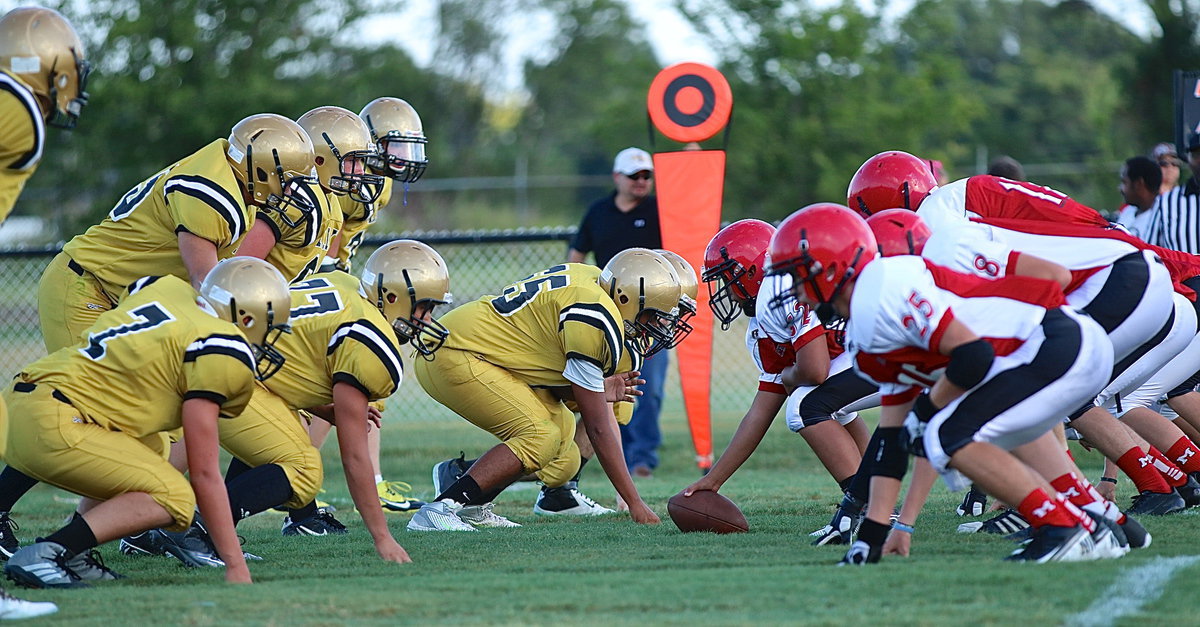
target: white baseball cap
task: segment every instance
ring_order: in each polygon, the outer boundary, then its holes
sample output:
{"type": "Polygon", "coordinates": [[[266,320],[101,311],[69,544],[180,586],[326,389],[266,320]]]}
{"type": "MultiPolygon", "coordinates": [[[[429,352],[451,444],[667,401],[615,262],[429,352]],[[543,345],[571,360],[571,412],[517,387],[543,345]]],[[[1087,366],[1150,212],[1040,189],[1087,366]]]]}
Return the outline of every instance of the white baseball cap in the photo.
{"type": "Polygon", "coordinates": [[[643,171],[654,171],[653,161],[649,153],[636,147],[629,147],[619,152],[614,160],[613,169],[614,172],[623,174],[628,176],[643,171]]]}

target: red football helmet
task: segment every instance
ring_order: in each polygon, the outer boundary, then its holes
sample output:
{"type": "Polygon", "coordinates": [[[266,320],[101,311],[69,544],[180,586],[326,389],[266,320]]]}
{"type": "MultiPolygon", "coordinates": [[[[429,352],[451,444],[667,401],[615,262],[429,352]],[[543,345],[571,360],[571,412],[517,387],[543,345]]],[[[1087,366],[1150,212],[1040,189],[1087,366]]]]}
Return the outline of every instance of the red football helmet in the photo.
{"type": "Polygon", "coordinates": [[[920,255],[926,242],[931,235],[931,231],[921,218],[914,212],[903,209],[889,209],[873,214],[865,221],[873,233],[882,256],[887,257],[899,255],[920,255]]]}
{"type": "Polygon", "coordinates": [[[928,162],[908,153],[900,151],[888,151],[873,156],[860,167],[850,182],[847,193],[849,206],[866,217],[883,210],[897,208],[915,211],[930,191],[937,187],[937,182],[928,162]]]}
{"type": "MultiPolygon", "coordinates": [[[[822,323],[829,325],[837,319],[831,303],[836,299],[847,282],[858,275],[876,255],[878,249],[874,236],[864,220],[847,207],[833,203],[817,203],[801,209],[783,221],[771,241],[769,252],[772,261],[769,271],[773,274],[792,274],[796,290],[803,289],[807,303],[812,304],[822,323]]],[[[784,293],[772,305],[781,305],[793,295],[784,293]]]]}
{"type": "Polygon", "coordinates": [[[706,248],[702,276],[702,280],[708,285],[710,307],[725,330],[742,312],[753,316],[755,300],[760,289],[766,269],[765,258],[775,227],[761,220],[745,219],[730,224],[715,235],[706,248]]]}

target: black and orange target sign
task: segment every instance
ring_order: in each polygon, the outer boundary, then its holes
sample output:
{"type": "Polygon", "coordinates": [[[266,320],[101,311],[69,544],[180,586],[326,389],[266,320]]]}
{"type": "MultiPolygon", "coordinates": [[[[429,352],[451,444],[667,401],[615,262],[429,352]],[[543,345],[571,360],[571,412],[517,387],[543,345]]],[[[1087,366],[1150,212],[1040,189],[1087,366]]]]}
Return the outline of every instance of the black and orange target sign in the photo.
{"type": "Polygon", "coordinates": [[[724,76],[714,68],[700,63],[686,62],[670,66],[659,72],[650,86],[647,103],[648,111],[654,125],[663,135],[677,142],[699,142],[711,138],[725,127],[731,114],[733,101],[730,87],[724,76]]]}

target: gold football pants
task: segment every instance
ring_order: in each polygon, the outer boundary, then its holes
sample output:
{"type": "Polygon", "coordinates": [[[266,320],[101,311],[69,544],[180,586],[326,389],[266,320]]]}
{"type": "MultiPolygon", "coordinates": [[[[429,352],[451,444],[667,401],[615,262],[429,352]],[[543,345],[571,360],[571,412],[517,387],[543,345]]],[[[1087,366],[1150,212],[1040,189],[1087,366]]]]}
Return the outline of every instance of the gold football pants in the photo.
{"type": "Polygon", "coordinates": [[[549,487],[562,486],[577,473],[580,465],[580,452],[574,441],[575,421],[573,413],[549,390],[532,388],[507,370],[486,361],[478,354],[442,347],[431,361],[420,359],[415,361],[416,377],[427,393],[440,403],[474,424],[499,438],[521,462],[526,473],[533,472],[549,487]]]}
{"type": "MultiPolygon", "coordinates": [[[[194,493],[188,480],[168,463],[162,449],[164,440],[158,432],[139,439],[120,431],[112,431],[90,422],[60,395],[47,385],[36,385],[32,391],[16,391],[11,384],[3,393],[9,412],[6,419],[0,417],[4,461],[28,476],[71,492],[99,501],[105,501],[122,494],[140,492],[148,494],[174,518],[173,531],[183,531],[190,525],[196,505],[194,493]]],[[[25,390],[31,385],[17,382],[25,390]]]]}
{"type": "Polygon", "coordinates": [[[258,384],[244,412],[237,417],[218,421],[221,447],[251,467],[274,463],[283,469],[292,488],[292,497],[284,506],[296,509],[314,500],[322,484],[323,468],[319,451],[313,446],[299,414],[291,410],[283,399],[258,384]]]}
{"type": "Polygon", "coordinates": [[[44,270],[38,287],[38,310],[41,330],[47,351],[52,353],[62,348],[75,345],[81,341],[82,333],[94,323],[103,312],[113,309],[114,304],[101,288],[95,276],[83,270],[64,253],[59,253],[44,270]]]}

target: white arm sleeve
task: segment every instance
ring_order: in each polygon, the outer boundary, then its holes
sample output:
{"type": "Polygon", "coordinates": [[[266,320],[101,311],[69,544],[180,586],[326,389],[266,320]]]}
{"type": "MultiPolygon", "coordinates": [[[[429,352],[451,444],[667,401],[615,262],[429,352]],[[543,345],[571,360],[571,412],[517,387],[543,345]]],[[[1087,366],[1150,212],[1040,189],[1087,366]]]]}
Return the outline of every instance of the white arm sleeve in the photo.
{"type": "Polygon", "coordinates": [[[590,391],[604,393],[604,378],[603,373],[599,367],[593,363],[580,359],[568,359],[563,375],[567,380],[590,391]]]}

